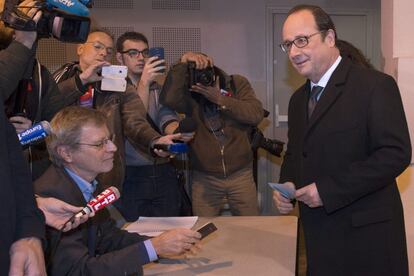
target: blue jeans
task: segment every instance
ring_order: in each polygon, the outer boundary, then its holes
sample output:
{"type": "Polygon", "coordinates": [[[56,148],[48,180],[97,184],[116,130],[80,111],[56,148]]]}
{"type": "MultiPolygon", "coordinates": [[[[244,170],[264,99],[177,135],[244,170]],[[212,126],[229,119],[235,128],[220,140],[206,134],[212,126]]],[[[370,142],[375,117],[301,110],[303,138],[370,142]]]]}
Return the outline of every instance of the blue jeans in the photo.
{"type": "Polygon", "coordinates": [[[157,216],[180,216],[180,211],[181,193],[175,168],[169,163],[159,165],[137,166],[126,166],[126,176],[123,185],[123,192],[120,198],[115,205],[124,217],[126,221],[135,221],[141,216],[146,216],[150,217],[157,216]]]}

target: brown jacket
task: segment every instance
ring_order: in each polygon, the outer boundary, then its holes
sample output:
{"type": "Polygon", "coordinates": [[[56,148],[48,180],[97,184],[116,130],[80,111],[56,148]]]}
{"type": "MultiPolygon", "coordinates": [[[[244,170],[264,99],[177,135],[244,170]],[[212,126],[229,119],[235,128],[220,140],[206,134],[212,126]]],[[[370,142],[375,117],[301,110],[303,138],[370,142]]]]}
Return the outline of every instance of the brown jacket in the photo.
{"type": "MultiPolygon", "coordinates": [[[[125,170],[125,138],[137,149],[149,151],[149,146],[153,140],[161,136],[147,123],[145,107],[133,87],[128,84],[126,92],[121,92],[101,91],[97,82],[93,84],[95,90],[94,95],[94,108],[104,111],[108,117],[108,127],[111,133],[116,134],[115,143],[118,149],[114,162],[114,167],[110,172],[99,175],[98,179],[103,187],[115,186],[121,190],[124,178],[125,170]]],[[[79,97],[85,93],[88,87],[81,84],[78,76],[80,72],[76,63],[71,63],[54,73],[56,81],[61,92],[71,99],[73,104],[79,104],[79,97]]]]}
{"type": "Polygon", "coordinates": [[[238,75],[229,76],[218,68],[215,69],[223,79],[221,86],[224,90],[229,91],[232,97],[222,97],[219,115],[223,128],[225,138],[221,143],[210,129],[209,124],[203,114],[204,105],[197,101],[188,90],[188,82],[187,65],[184,63],[173,66],[168,75],[161,94],[160,99],[162,104],[179,112],[186,113],[186,116],[191,116],[197,123],[196,133],[194,139],[190,142],[192,163],[195,170],[209,173],[218,177],[226,177],[243,168],[247,167],[252,162],[253,156],[248,136],[252,126],[256,126],[263,118],[263,110],[261,102],[256,98],[255,93],[249,82],[245,77],[238,75]]]}

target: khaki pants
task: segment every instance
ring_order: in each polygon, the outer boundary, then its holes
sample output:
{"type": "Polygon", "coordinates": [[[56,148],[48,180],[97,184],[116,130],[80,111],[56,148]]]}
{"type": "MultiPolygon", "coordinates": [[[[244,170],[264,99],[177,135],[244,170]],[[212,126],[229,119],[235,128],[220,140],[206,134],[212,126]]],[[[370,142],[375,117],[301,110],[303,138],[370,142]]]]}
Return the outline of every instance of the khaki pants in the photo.
{"type": "Polygon", "coordinates": [[[232,215],[252,216],[259,215],[257,193],[253,177],[252,169],[251,165],[238,171],[226,178],[219,178],[200,171],[193,171],[192,186],[192,202],[194,215],[210,217],[220,215],[220,210],[223,205],[223,199],[227,198],[232,215]]]}

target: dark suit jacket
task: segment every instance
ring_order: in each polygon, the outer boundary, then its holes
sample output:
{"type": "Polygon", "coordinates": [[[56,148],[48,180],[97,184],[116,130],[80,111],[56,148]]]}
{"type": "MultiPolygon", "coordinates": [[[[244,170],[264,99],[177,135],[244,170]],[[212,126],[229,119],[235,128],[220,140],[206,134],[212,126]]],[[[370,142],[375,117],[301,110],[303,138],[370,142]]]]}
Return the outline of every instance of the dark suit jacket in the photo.
{"type": "MultiPolygon", "coordinates": [[[[101,185],[106,187],[115,186],[122,192],[122,185],[125,175],[125,140],[127,139],[134,148],[138,150],[149,152],[151,142],[161,135],[152,128],[147,120],[145,108],[133,85],[127,85],[126,92],[100,91],[100,82],[90,84],[94,87],[94,108],[103,111],[107,116],[107,122],[110,132],[115,135],[115,144],[118,149],[115,154],[114,159],[114,168],[109,172],[100,174],[97,179],[100,181],[101,185]]],[[[69,103],[79,105],[79,97],[83,95],[87,90],[89,85],[82,86],[79,78],[80,70],[78,63],[68,63],[54,73],[55,79],[60,90],[68,99],[65,101],[69,103]]]]}
{"type": "MultiPolygon", "coordinates": [[[[51,263],[49,270],[49,275],[121,275],[142,274],[142,265],[149,262],[147,253],[142,241],[148,238],[134,233],[129,233],[116,227],[107,210],[104,209],[97,212],[95,216],[77,228],[68,232],[63,233],[59,243],[55,254],[50,257],[50,249],[54,247],[58,239],[58,231],[51,228],[47,229],[48,250],[47,255],[47,261],[51,263]]],[[[35,190],[37,194],[46,197],[55,197],[76,206],[85,206],[86,202],[80,190],[76,184],[64,169],[51,166],[35,183],[35,190]]]]}
{"type": "Polygon", "coordinates": [[[398,88],[392,77],[376,71],[363,69],[351,64],[349,60],[343,59],[332,75],[309,121],[307,119],[307,105],[310,86],[309,81],[294,93],[289,104],[289,143],[282,167],[280,182],[293,181],[298,189],[315,181],[324,206],[319,208],[310,208],[300,203],[300,214],[303,224],[308,255],[308,269],[311,275],[408,275],[408,269],[403,210],[395,179],[410,163],[411,155],[411,148],[407,125],[398,88]]]}
{"type": "Polygon", "coordinates": [[[9,270],[9,250],[12,243],[19,239],[27,237],[36,237],[43,238],[44,234],[44,220],[41,212],[37,209],[33,192],[33,188],[29,168],[23,156],[22,149],[18,141],[15,129],[9,122],[4,113],[4,102],[15,89],[20,79],[23,75],[30,52],[25,46],[14,41],[7,49],[0,52],[0,132],[0,200],[1,204],[0,213],[0,220],[1,224],[0,231],[0,275],[7,275],[9,270]]]}

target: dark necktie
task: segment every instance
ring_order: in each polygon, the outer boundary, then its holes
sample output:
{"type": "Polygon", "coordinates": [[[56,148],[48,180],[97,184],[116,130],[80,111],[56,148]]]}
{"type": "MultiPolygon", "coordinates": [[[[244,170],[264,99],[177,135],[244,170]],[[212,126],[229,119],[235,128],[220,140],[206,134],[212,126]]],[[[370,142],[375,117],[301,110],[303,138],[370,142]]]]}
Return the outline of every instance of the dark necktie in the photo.
{"type": "Polygon", "coordinates": [[[315,85],[310,92],[310,94],[308,102],[308,118],[310,118],[315,108],[318,101],[318,97],[322,91],[324,87],[319,86],[315,85]]]}

